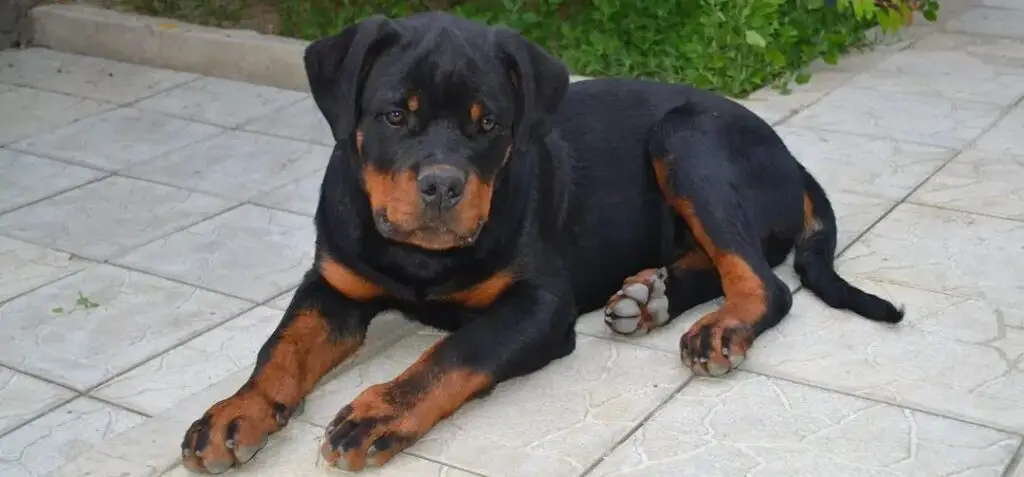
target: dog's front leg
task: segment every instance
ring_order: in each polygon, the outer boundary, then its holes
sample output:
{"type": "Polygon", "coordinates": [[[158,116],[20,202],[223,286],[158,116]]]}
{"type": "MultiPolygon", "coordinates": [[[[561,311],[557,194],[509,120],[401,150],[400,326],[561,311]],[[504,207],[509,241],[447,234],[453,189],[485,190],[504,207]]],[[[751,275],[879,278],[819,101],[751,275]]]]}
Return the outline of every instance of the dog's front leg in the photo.
{"type": "Polygon", "coordinates": [[[380,307],[372,302],[353,300],[344,295],[315,268],[307,274],[294,296],[278,327],[259,351],[255,368],[250,378],[234,395],[215,404],[187,430],[181,447],[183,465],[193,472],[217,474],[251,459],[265,444],[269,435],[281,429],[296,412],[321,377],[354,353],[363,343],[370,322],[380,307]]]}
{"type": "Polygon", "coordinates": [[[432,346],[413,365],[392,381],[371,386],[341,410],[327,427],[321,453],[329,463],[350,471],[383,464],[424,435],[436,424],[470,400],[487,392],[499,382],[540,369],[553,360],[571,353],[575,344],[573,325],[574,311],[570,294],[535,284],[518,282],[485,311],[474,314],[469,323],[432,346]]]}

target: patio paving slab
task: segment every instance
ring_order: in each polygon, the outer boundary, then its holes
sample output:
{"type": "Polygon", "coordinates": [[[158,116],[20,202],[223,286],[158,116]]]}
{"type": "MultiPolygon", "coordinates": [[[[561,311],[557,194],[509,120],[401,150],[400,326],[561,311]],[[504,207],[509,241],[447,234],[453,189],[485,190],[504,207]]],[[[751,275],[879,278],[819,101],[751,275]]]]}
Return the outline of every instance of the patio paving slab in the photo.
{"type": "Polygon", "coordinates": [[[792,126],[850,133],[953,148],[963,147],[993,124],[1001,115],[1001,106],[993,104],[960,100],[952,101],[939,96],[935,96],[844,86],[790,119],[786,124],[792,126]]]}
{"type": "Polygon", "coordinates": [[[299,180],[324,169],[331,154],[330,148],[293,140],[239,131],[230,131],[200,141],[124,171],[125,175],[149,180],[225,198],[242,201],[260,197],[275,189],[299,180]]]}
{"type": "Polygon", "coordinates": [[[1016,107],[977,140],[974,146],[978,150],[1009,155],[1020,154],[1024,149],[1024,134],[1020,133],[1024,130],[1024,103],[1016,107]]]}
{"type": "Polygon", "coordinates": [[[136,108],[153,111],[202,122],[214,124],[225,127],[235,127],[243,123],[298,101],[306,95],[302,93],[218,78],[203,77],[195,81],[138,102],[136,108]]]}
{"type": "Polygon", "coordinates": [[[94,444],[98,444],[143,421],[145,417],[87,398],[78,398],[0,439],[0,475],[7,477],[31,477],[44,474],[57,468],[80,454],[94,444]]]}
{"type": "Polygon", "coordinates": [[[78,395],[70,390],[22,373],[0,366],[0,400],[4,405],[0,412],[0,436],[27,422],[78,395]]]}
{"type": "Polygon", "coordinates": [[[958,156],[927,182],[908,199],[912,202],[1024,221],[1024,155],[1012,155],[972,150],[958,156]]]}
{"type": "Polygon", "coordinates": [[[228,212],[146,245],[122,257],[115,259],[116,263],[257,302],[262,302],[298,285],[304,273],[313,263],[315,233],[312,218],[250,205],[244,205],[228,212]]]}
{"type": "Polygon", "coordinates": [[[122,108],[88,118],[65,127],[42,133],[11,144],[11,148],[51,158],[74,162],[107,170],[114,171],[147,161],[166,153],[220,133],[221,128],[199,123],[187,121],[156,113],[130,108],[122,108]]]}
{"type": "Polygon", "coordinates": [[[1024,308],[1024,253],[1020,253],[1024,242],[1024,222],[1013,221],[903,203],[845,252],[838,262],[839,274],[850,277],[859,277],[982,300],[992,305],[1024,308]]]}
{"type": "Polygon", "coordinates": [[[335,142],[329,126],[311,96],[307,95],[296,103],[240,126],[244,130],[289,138],[329,146],[333,146],[335,142]]]}
{"type": "Polygon", "coordinates": [[[0,90],[0,102],[3,106],[4,114],[0,116],[0,144],[7,144],[40,132],[48,131],[52,129],[110,109],[114,105],[93,100],[33,89],[12,86],[5,90],[0,90]]]}
{"type": "Polygon", "coordinates": [[[696,379],[642,428],[621,445],[590,475],[605,477],[670,477],[689,475],[730,477],[743,475],[770,476],[890,477],[895,476],[932,477],[940,475],[1000,476],[1020,441],[1017,436],[944,418],[740,372],[726,379],[696,379]]]}
{"type": "Polygon", "coordinates": [[[104,172],[39,157],[7,149],[0,149],[0,213],[12,210],[28,204],[77,187],[105,176],[104,172]]]}
{"type": "Polygon", "coordinates": [[[4,334],[0,334],[0,364],[16,369],[28,371],[78,390],[86,390],[180,344],[190,338],[225,321],[250,307],[248,303],[159,278],[106,265],[97,265],[2,304],[4,334]],[[96,306],[90,307],[78,301],[83,297],[96,306]]]}
{"type": "Polygon", "coordinates": [[[74,257],[65,252],[60,252],[6,237],[0,236],[0,270],[13,271],[17,273],[0,273],[0,303],[16,296],[85,268],[91,262],[74,257]]]}
{"type": "Polygon", "coordinates": [[[78,97],[121,104],[127,104],[197,79],[198,75],[85,56],[70,54],[42,48],[10,49],[0,51],[0,82],[66,94],[78,97]]]}
{"type": "Polygon", "coordinates": [[[117,256],[167,234],[200,221],[232,206],[231,202],[193,192],[121,177],[111,177],[0,216],[0,233],[33,243],[77,254],[91,259],[102,260],[117,256]]]}

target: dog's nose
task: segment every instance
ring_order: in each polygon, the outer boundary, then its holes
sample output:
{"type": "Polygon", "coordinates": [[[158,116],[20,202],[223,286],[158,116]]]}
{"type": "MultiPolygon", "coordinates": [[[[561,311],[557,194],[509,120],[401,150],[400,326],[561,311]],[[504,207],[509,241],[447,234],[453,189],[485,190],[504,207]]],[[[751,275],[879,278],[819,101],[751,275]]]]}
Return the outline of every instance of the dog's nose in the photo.
{"type": "Polygon", "coordinates": [[[417,179],[417,183],[421,199],[427,207],[438,207],[442,210],[450,209],[459,203],[463,196],[466,183],[465,175],[460,171],[451,167],[439,167],[425,170],[420,173],[417,179]]]}

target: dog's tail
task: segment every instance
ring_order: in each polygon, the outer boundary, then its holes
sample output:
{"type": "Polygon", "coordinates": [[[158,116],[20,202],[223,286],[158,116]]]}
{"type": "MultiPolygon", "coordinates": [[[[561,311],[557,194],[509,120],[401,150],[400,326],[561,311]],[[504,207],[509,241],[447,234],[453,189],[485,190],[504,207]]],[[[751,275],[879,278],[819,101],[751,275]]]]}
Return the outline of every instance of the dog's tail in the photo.
{"type": "Polygon", "coordinates": [[[803,285],[829,306],[839,309],[847,309],[871,320],[892,323],[898,323],[903,319],[904,311],[888,301],[857,288],[838,275],[834,268],[834,260],[837,243],[837,228],[835,215],[831,204],[824,190],[809,172],[801,165],[805,193],[804,202],[804,221],[803,230],[795,244],[795,268],[803,285]]]}

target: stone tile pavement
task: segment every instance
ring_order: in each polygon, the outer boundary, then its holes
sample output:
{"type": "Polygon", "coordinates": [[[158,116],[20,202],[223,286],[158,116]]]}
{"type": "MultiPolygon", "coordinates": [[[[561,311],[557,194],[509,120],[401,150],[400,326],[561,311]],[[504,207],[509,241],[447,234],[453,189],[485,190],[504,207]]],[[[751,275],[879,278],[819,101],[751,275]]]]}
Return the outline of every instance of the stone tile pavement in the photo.
{"type": "MultiPolygon", "coordinates": [[[[786,142],[830,190],[841,223],[839,270],[861,286],[908,306],[907,322],[894,329],[827,308],[804,291],[797,291],[792,316],[760,339],[741,371],[722,379],[693,379],[677,360],[677,338],[689,324],[715,304],[706,304],[650,337],[611,337],[598,316],[583,316],[577,352],[530,376],[503,385],[490,397],[467,406],[386,467],[365,475],[476,477],[532,476],[1020,476],[1024,422],[1024,4],[1010,0],[989,0],[922,38],[844,62],[788,97],[761,91],[744,103],[777,125],[786,142]]],[[[186,476],[176,463],[181,432],[211,403],[230,394],[246,377],[260,344],[273,327],[310,258],[315,191],[330,151],[330,133],[305,94],[39,49],[0,51],[0,476],[186,476]]],[[[236,476],[331,475],[316,462],[317,442],[329,417],[365,386],[394,377],[438,336],[389,313],[376,322],[362,354],[323,383],[302,415],[236,476]]],[[[796,287],[790,269],[778,270],[796,287]]]]}

